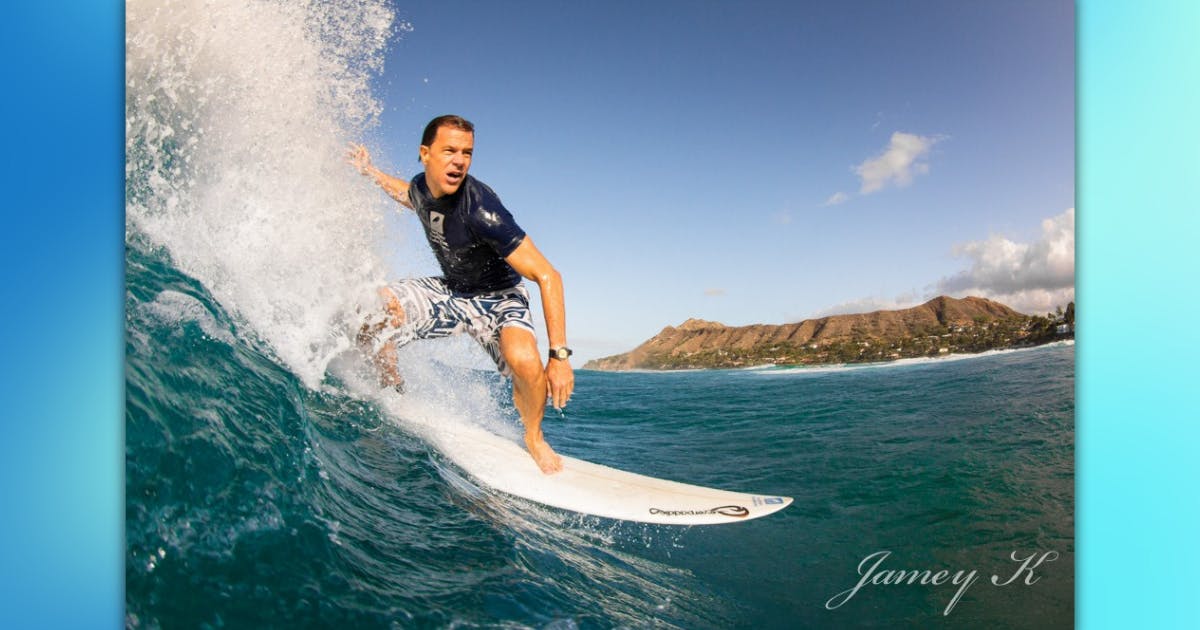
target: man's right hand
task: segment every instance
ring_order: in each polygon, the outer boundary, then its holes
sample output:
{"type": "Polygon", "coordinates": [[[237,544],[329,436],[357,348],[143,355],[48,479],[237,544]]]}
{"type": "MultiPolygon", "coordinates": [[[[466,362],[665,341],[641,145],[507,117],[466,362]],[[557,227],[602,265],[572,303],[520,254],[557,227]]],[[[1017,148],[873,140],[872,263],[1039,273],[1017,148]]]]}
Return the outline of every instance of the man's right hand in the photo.
{"type": "Polygon", "coordinates": [[[401,179],[388,175],[377,168],[372,164],[369,152],[362,144],[350,143],[347,155],[347,161],[363,175],[368,176],[390,196],[405,207],[412,208],[408,195],[409,183],[401,179]]]}
{"type": "Polygon", "coordinates": [[[349,163],[353,165],[362,175],[369,175],[369,171],[372,165],[370,155],[364,145],[351,143],[347,156],[349,163]]]}

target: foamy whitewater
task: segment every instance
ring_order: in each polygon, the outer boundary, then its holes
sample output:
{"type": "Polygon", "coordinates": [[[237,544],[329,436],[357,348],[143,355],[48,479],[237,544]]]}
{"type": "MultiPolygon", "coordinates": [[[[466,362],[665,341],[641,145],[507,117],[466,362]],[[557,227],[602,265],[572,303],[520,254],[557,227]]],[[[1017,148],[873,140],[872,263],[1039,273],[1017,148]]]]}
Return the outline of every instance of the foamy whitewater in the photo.
{"type": "Polygon", "coordinates": [[[218,2],[183,0],[168,2],[134,0],[126,4],[127,34],[126,66],[127,240],[144,239],[149,246],[164,248],[179,269],[200,281],[244,326],[245,335],[255,337],[310,387],[320,382],[330,361],[349,346],[353,310],[384,277],[383,203],[378,192],[353,176],[344,159],[347,142],[358,139],[375,123],[380,107],[370,93],[370,77],[381,70],[385,46],[396,25],[384,2],[218,2]]]}
{"type": "Polygon", "coordinates": [[[715,527],[649,526],[576,515],[497,493],[464,472],[472,452],[454,437],[468,422],[516,440],[519,428],[505,384],[494,371],[463,368],[479,350],[467,339],[412,344],[400,357],[410,392],[381,394],[350,346],[360,309],[374,306],[374,287],[398,273],[387,266],[427,252],[391,236],[384,220],[396,205],[345,163],[346,144],[375,132],[381,104],[370,93],[390,42],[406,30],[387,2],[236,0],[127,2],[125,627],[342,628],[477,627],[613,628],[960,627],[1053,627],[1071,624],[1074,604],[1074,346],[1065,344],[951,360],[810,369],[618,374],[581,371],[566,418],[549,413],[545,428],[550,442],[566,455],[648,475],[719,488],[794,497],[795,504],[770,517],[715,527]],[[856,583],[860,561],[883,549],[896,569],[978,570],[983,577],[944,615],[955,589],[911,584],[868,587],[833,611],[826,603],[856,583]],[[1012,552],[1058,552],[1033,585],[996,588],[986,578],[1013,571],[1012,552]]]}
{"type": "MultiPolygon", "coordinates": [[[[1037,350],[1039,347],[1021,347],[990,350],[977,353],[959,353],[933,357],[921,357],[902,359],[884,362],[875,362],[848,364],[838,364],[803,366],[761,366],[741,369],[765,375],[802,374],[815,374],[859,370],[902,368],[927,365],[939,365],[956,361],[978,359],[1037,350]]],[[[1075,340],[1070,339],[1046,344],[1051,347],[1074,346],[1075,340]]]]}

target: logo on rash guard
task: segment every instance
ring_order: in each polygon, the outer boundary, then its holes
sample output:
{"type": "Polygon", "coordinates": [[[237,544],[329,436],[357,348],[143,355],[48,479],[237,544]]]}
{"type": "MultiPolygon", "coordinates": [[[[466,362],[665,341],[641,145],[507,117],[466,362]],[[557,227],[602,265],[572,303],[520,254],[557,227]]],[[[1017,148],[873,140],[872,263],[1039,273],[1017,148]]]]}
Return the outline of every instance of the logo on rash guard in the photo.
{"type": "Polygon", "coordinates": [[[432,241],[444,252],[448,252],[449,248],[444,233],[444,214],[432,211],[429,214],[429,234],[432,241]]]}

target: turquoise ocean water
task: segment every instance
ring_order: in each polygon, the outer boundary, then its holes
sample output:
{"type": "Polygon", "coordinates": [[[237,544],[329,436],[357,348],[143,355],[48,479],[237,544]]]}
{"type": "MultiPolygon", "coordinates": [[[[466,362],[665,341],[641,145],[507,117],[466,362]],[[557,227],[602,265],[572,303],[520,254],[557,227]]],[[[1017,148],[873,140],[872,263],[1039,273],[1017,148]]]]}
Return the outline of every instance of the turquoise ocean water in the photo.
{"type": "Polygon", "coordinates": [[[499,377],[462,359],[477,348],[457,341],[412,346],[401,358],[411,391],[400,402],[379,396],[351,357],[351,329],[376,282],[421,267],[413,246],[390,240],[389,202],[360,178],[346,176],[345,142],[371,135],[379,109],[369,89],[396,21],[383,2],[298,4],[180,1],[164,5],[136,0],[126,3],[125,598],[127,627],[596,627],[1067,627],[1074,610],[1074,345],[1061,345],[967,358],[866,367],[626,374],[578,372],[576,393],[566,415],[547,420],[548,439],[565,454],[641,473],[720,488],[795,497],[794,505],[768,518],[728,526],[684,528],[623,523],[562,512],[486,490],[420,437],[419,422],[476,423],[514,437],[519,426],[499,377]],[[874,577],[894,580],[896,569],[975,578],[956,600],[956,584],[868,584],[830,610],[875,558],[874,577]],[[1033,573],[1001,586],[1018,569],[1013,557],[1048,557],[1033,573]]]}
{"type": "MultiPolygon", "coordinates": [[[[158,256],[132,250],[128,260],[126,466],[126,624],[133,627],[414,627],[439,626],[596,627],[1069,627],[1073,618],[1073,345],[1062,345],[962,359],[852,368],[613,374],[582,371],[568,415],[547,421],[548,436],[566,454],[647,474],[730,489],[794,496],[796,504],[769,518],[728,526],[683,528],[615,522],[553,510],[482,489],[370,399],[356,395],[334,378],[313,389],[248,339],[203,287],[158,256]],[[915,584],[869,585],[833,611],[825,603],[857,583],[859,562],[881,550],[891,552],[881,569],[977,570],[980,577],[943,616],[959,587],[915,584]],[[1040,565],[1035,584],[992,585],[992,574],[1007,580],[1018,566],[1009,555],[1053,552],[1059,556],[1040,565]]],[[[489,372],[440,367],[427,376],[494,400],[496,414],[479,422],[516,424],[504,409],[504,386],[489,372]]]]}

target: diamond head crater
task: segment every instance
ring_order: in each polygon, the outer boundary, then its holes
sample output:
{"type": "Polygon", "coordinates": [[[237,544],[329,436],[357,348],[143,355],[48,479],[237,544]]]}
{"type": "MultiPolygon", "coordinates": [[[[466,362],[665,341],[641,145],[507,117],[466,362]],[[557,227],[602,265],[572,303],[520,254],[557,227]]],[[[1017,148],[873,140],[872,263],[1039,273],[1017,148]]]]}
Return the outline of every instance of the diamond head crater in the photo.
{"type": "Polygon", "coordinates": [[[1047,315],[1026,315],[996,301],[978,297],[955,298],[940,296],[912,308],[830,316],[779,325],[763,324],[733,327],[693,318],[676,327],[669,326],[628,353],[591,360],[583,369],[608,371],[641,370],[716,369],[762,366],[816,365],[877,362],[1033,346],[1074,338],[1074,303],[1047,315]]]}

